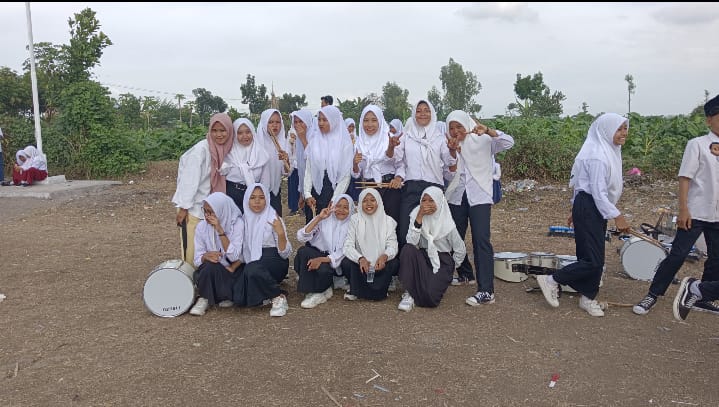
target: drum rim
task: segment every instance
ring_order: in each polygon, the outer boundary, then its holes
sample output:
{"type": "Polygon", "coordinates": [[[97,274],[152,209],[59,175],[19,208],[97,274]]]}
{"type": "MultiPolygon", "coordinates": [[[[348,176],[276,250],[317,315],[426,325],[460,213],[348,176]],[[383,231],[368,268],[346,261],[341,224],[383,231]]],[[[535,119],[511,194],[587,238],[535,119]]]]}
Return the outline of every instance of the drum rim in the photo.
{"type": "MultiPolygon", "coordinates": [[[[665,259],[667,255],[665,251],[657,246],[638,237],[633,237],[624,243],[620,252],[620,261],[625,273],[626,274],[633,279],[640,281],[652,281],[656,272],[658,264],[665,259]],[[653,266],[653,270],[649,273],[637,273],[632,269],[631,264],[629,268],[625,262],[625,253],[636,243],[641,243],[643,244],[637,245],[635,249],[649,247],[651,252],[658,254],[661,253],[661,258],[658,259],[657,264],[653,266]]],[[[649,253],[641,253],[640,258],[647,259],[649,253]]],[[[642,264],[647,264],[647,262],[642,262],[642,264]]]]}

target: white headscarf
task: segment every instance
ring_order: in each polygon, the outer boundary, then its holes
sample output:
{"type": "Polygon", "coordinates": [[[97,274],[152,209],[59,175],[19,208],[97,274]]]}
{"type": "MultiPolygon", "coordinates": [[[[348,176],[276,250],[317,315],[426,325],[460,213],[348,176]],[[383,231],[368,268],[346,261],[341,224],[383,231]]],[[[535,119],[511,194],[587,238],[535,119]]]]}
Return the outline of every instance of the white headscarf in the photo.
{"type": "Polygon", "coordinates": [[[448,137],[448,128],[447,124],[448,122],[441,121],[437,121],[437,128],[438,130],[445,138],[448,137]]]}
{"type": "Polygon", "coordinates": [[[31,163],[31,158],[25,150],[18,150],[16,153],[16,161],[17,165],[24,169],[28,169],[30,167],[31,163]],[[25,162],[21,161],[21,157],[25,158],[25,162]]]}
{"type": "Polygon", "coordinates": [[[346,194],[342,194],[332,199],[333,208],[340,200],[344,199],[348,202],[349,208],[349,214],[343,221],[336,218],[333,210],[329,218],[323,220],[320,224],[319,236],[317,242],[317,248],[324,251],[331,253],[338,251],[343,247],[346,237],[350,219],[354,211],[354,203],[351,197],[346,194]]]}
{"type": "Polygon", "coordinates": [[[623,123],[629,123],[627,119],[616,113],[605,113],[598,117],[591,125],[588,131],[586,140],[576,157],[572,168],[569,185],[571,187],[575,187],[579,168],[586,160],[599,160],[605,163],[609,171],[609,182],[607,186],[609,201],[615,205],[621,196],[623,187],[621,146],[614,144],[613,139],[616,132],[623,123]]]}
{"type": "MultiPolygon", "coordinates": [[[[221,192],[214,192],[207,197],[204,201],[212,208],[225,234],[229,236],[233,233],[235,227],[242,227],[242,215],[240,210],[229,196],[221,192]]],[[[219,237],[214,228],[211,226],[206,229],[208,232],[208,241],[213,243],[213,251],[224,251],[219,237]]]]}
{"type": "Polygon", "coordinates": [[[321,195],[325,170],[334,189],[338,182],[345,176],[350,174],[353,162],[353,148],[349,134],[342,118],[342,114],[333,104],[321,108],[320,112],[329,120],[330,130],[326,135],[319,130],[319,125],[315,126],[311,143],[306,153],[311,162],[311,169],[312,183],[316,191],[321,195]]]}
{"type": "Polygon", "coordinates": [[[437,117],[435,109],[431,103],[427,100],[419,100],[415,105],[412,111],[412,116],[404,128],[404,132],[408,139],[406,143],[410,140],[414,141],[419,145],[422,157],[423,164],[428,170],[432,171],[437,179],[443,179],[443,172],[442,174],[443,165],[440,155],[434,152],[431,147],[431,143],[435,138],[440,137],[444,138],[437,126],[437,117]],[[430,109],[431,115],[431,119],[427,126],[420,126],[416,121],[416,110],[421,103],[426,103],[430,109]]]}
{"type": "Polygon", "coordinates": [[[250,145],[244,146],[239,143],[238,136],[234,137],[233,146],[224,161],[229,161],[229,166],[236,166],[241,172],[245,181],[245,186],[257,182],[264,167],[269,160],[269,156],[263,147],[257,141],[254,126],[247,118],[238,118],[233,124],[236,136],[240,126],[244,124],[250,129],[253,139],[250,145]]]}
{"type": "Polygon", "coordinates": [[[378,191],[372,188],[366,188],[360,194],[358,200],[358,212],[352,216],[358,218],[356,230],[357,235],[356,240],[359,251],[371,264],[374,264],[380,255],[384,253],[386,244],[387,222],[388,215],[385,214],[383,201],[378,191]],[[366,214],[362,208],[362,201],[367,194],[371,194],[377,202],[377,210],[371,215],[366,214]]]}
{"type": "Polygon", "coordinates": [[[46,156],[40,152],[35,146],[29,145],[24,150],[25,154],[28,158],[28,159],[23,167],[25,169],[32,167],[42,170],[47,171],[47,165],[46,156]]]}
{"type": "Polygon", "coordinates": [[[460,143],[461,149],[459,155],[458,168],[452,181],[448,187],[446,192],[446,196],[450,196],[454,189],[458,186],[463,168],[467,168],[472,177],[486,194],[492,196],[493,192],[493,167],[492,144],[492,137],[486,134],[478,135],[470,132],[476,127],[476,123],[465,111],[455,110],[448,115],[446,121],[448,125],[452,122],[456,122],[463,126],[467,133],[465,139],[460,143]]]}
{"type": "MultiPolygon", "coordinates": [[[[312,112],[308,110],[296,110],[290,115],[291,121],[291,126],[294,130],[294,121],[293,119],[295,116],[305,124],[306,128],[305,138],[307,139],[307,148],[303,145],[298,135],[297,135],[295,143],[295,154],[296,166],[298,170],[299,184],[299,190],[301,195],[303,195],[305,171],[306,165],[306,153],[311,141],[311,137],[314,133],[313,127],[316,126],[312,112]]],[[[296,129],[295,130],[296,134],[298,134],[296,129]]]]}
{"type": "MultiPolygon", "coordinates": [[[[456,226],[453,219],[446,199],[442,190],[436,186],[432,186],[427,188],[423,191],[422,196],[429,195],[436,204],[437,210],[431,215],[425,215],[422,219],[421,235],[427,240],[427,253],[433,268],[434,274],[438,272],[440,265],[439,253],[434,241],[446,236],[456,228],[456,226]]],[[[414,208],[410,214],[410,223],[413,224],[416,219],[420,206],[414,208]]]]}
{"type": "Polygon", "coordinates": [[[284,163],[277,158],[278,151],[270,136],[268,129],[268,123],[271,116],[275,113],[280,114],[281,124],[279,132],[276,136],[278,143],[283,150],[289,154],[289,148],[286,137],[283,120],[280,112],[276,109],[268,109],[263,111],[257,129],[257,136],[256,141],[261,143],[268,155],[268,161],[267,170],[269,174],[270,185],[267,186],[273,194],[277,195],[281,184],[284,163]]]}
{"type": "Polygon", "coordinates": [[[273,233],[273,229],[271,225],[277,217],[276,211],[271,207],[269,191],[267,187],[259,183],[254,183],[248,187],[244,195],[243,203],[244,211],[244,232],[243,257],[246,263],[259,260],[262,255],[262,249],[265,236],[273,233]],[[265,196],[266,203],[265,207],[260,213],[256,213],[250,208],[249,203],[250,197],[256,188],[260,188],[265,196]]]}
{"type": "Polygon", "coordinates": [[[350,136],[352,140],[356,140],[357,136],[357,126],[354,119],[350,118],[346,118],[344,121],[345,125],[348,129],[348,133],[350,136]],[[349,128],[350,124],[354,125],[354,129],[352,133],[349,133],[349,128]]]}
{"type": "Polygon", "coordinates": [[[395,128],[396,132],[393,136],[398,136],[402,135],[403,131],[403,125],[401,120],[399,119],[395,119],[391,120],[390,125],[390,126],[394,128],[395,128]]]}
{"type": "Polygon", "coordinates": [[[363,123],[366,114],[370,111],[376,115],[379,126],[377,131],[374,135],[369,135],[365,132],[363,124],[360,127],[360,137],[356,144],[357,151],[362,154],[366,164],[363,174],[365,178],[371,178],[378,183],[382,182],[382,176],[380,167],[380,163],[385,159],[385,155],[389,144],[389,127],[384,118],[383,113],[380,107],[375,105],[369,105],[364,108],[360,117],[360,123],[363,123]]]}

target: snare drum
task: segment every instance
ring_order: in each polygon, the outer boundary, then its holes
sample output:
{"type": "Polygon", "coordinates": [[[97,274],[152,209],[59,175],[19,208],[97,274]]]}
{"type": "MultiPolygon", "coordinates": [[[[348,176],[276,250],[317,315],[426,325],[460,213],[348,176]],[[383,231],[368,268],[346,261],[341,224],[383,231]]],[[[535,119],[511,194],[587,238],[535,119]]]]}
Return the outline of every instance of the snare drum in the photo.
{"type": "Polygon", "coordinates": [[[194,301],[195,297],[195,287],[193,281],[193,274],[195,270],[190,264],[178,259],[165,261],[154,269],[149,275],[145,283],[143,293],[143,298],[145,305],[149,311],[158,316],[163,317],[174,317],[183,314],[190,308],[194,301]]]}
{"type": "Polygon", "coordinates": [[[528,257],[526,253],[510,252],[500,252],[494,254],[494,274],[496,278],[510,282],[522,282],[528,278],[527,274],[522,272],[514,272],[512,269],[512,265],[517,264],[527,264],[527,259],[528,257]]]}
{"type": "Polygon", "coordinates": [[[556,255],[552,253],[542,252],[531,252],[529,256],[529,265],[538,267],[551,268],[553,269],[557,267],[558,260],[556,255]]]}
{"type": "Polygon", "coordinates": [[[659,264],[666,256],[666,252],[661,248],[647,241],[637,237],[632,237],[623,244],[620,253],[621,262],[623,266],[625,273],[635,280],[652,281],[656,270],[659,264]]]}

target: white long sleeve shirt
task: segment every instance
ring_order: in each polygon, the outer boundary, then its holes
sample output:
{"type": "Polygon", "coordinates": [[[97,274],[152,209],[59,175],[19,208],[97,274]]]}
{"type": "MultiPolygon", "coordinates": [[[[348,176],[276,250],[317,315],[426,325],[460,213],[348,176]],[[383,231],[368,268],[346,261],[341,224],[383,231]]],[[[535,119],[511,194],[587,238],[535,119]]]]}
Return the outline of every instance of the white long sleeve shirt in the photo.
{"type": "Polygon", "coordinates": [[[711,132],[706,135],[689,140],[686,146],[678,176],[690,179],[688,194],[688,208],[692,219],[700,220],[708,222],[719,222],[719,158],[711,153],[709,145],[713,142],[719,142],[719,137],[711,132]]]}
{"type": "MultiPolygon", "coordinates": [[[[348,227],[347,235],[343,249],[345,257],[353,262],[358,263],[363,254],[359,250],[359,246],[357,240],[357,225],[359,221],[358,217],[353,216],[348,227]]],[[[387,223],[386,232],[384,239],[384,254],[387,255],[387,261],[391,260],[396,257],[398,250],[398,243],[395,229],[396,223],[388,215],[385,219],[387,223]]]]}
{"type": "Polygon", "coordinates": [[[205,253],[213,251],[218,251],[222,253],[220,263],[227,266],[241,259],[244,230],[241,219],[235,225],[231,233],[228,234],[229,244],[227,250],[223,248],[220,238],[212,226],[205,221],[200,222],[197,226],[194,237],[195,248],[194,261],[195,266],[198,267],[202,264],[202,257],[205,253]]]}
{"type": "Polygon", "coordinates": [[[190,214],[197,218],[204,219],[204,214],[202,210],[202,201],[210,194],[211,186],[210,176],[211,172],[211,157],[207,140],[203,139],[188,150],[180,157],[178,171],[176,191],[172,199],[173,204],[178,208],[187,209],[190,214]]]}
{"type": "MultiPolygon", "coordinates": [[[[399,145],[395,147],[393,158],[398,162],[396,176],[400,176],[404,181],[415,180],[421,180],[440,185],[445,185],[441,175],[438,178],[434,171],[425,167],[424,161],[422,158],[421,148],[417,142],[406,136],[403,136],[399,145]]],[[[456,165],[457,160],[451,156],[445,137],[435,137],[432,142],[431,146],[432,152],[440,157],[443,167],[436,172],[438,174],[443,174],[448,167],[456,165]]]]}
{"type": "MultiPolygon", "coordinates": [[[[311,192],[313,185],[311,171],[311,164],[310,159],[306,160],[306,165],[304,179],[304,186],[303,190],[305,199],[312,197],[311,192]]],[[[333,199],[340,195],[345,194],[349,185],[350,181],[350,174],[348,173],[339,180],[334,190],[332,198],[333,199]]]]}
{"type": "MultiPolygon", "coordinates": [[[[455,268],[458,268],[464,260],[466,255],[466,244],[461,238],[457,230],[453,228],[452,232],[441,238],[434,240],[434,243],[437,248],[438,252],[451,253],[455,264],[455,268]]],[[[410,224],[407,235],[407,244],[411,244],[423,249],[427,249],[427,241],[421,234],[421,229],[416,228],[414,224],[410,224]]]]}
{"type": "Polygon", "coordinates": [[[576,184],[571,202],[573,203],[578,193],[582,191],[591,195],[598,210],[604,219],[613,219],[617,217],[621,214],[614,204],[608,199],[609,170],[606,163],[600,160],[584,160],[583,165],[579,166],[576,175],[577,179],[576,184]]]}
{"type": "MultiPolygon", "coordinates": [[[[303,243],[308,242],[315,247],[319,248],[316,243],[318,239],[320,230],[323,222],[321,221],[313,230],[308,233],[306,231],[306,227],[300,228],[297,232],[297,238],[299,242],[303,243]]],[[[332,268],[337,269],[340,265],[345,256],[343,251],[341,247],[340,249],[332,252],[329,252],[328,256],[330,260],[330,264],[332,268]]]]}

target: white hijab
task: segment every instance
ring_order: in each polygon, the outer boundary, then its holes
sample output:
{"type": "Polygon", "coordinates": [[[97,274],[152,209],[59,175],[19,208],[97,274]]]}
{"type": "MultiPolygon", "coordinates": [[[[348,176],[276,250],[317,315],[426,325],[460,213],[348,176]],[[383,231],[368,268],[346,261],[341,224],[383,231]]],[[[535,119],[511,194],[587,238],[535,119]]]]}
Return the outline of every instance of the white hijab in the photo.
{"type": "Polygon", "coordinates": [[[308,157],[311,163],[311,169],[312,183],[316,191],[321,195],[325,170],[334,189],[338,182],[345,176],[350,174],[353,162],[353,146],[349,134],[342,118],[342,114],[333,104],[321,108],[320,112],[329,120],[330,130],[326,135],[319,130],[319,125],[315,126],[311,143],[307,152],[308,157]]]}
{"type": "Polygon", "coordinates": [[[358,218],[356,230],[356,239],[358,250],[371,264],[375,264],[376,260],[384,253],[386,244],[387,222],[388,215],[385,214],[383,201],[378,191],[371,188],[363,190],[360,194],[358,200],[358,212],[352,216],[358,218]],[[377,202],[377,210],[371,215],[366,214],[362,208],[362,201],[367,194],[371,194],[377,202]]]}
{"type": "MultiPolygon", "coordinates": [[[[296,134],[298,134],[297,130],[294,127],[294,122],[293,118],[296,117],[300,119],[306,126],[306,130],[307,148],[309,148],[311,137],[314,133],[313,127],[314,123],[312,112],[308,110],[297,110],[290,114],[291,122],[291,128],[294,129],[296,134]]],[[[298,169],[304,170],[305,166],[306,149],[297,135],[295,143],[295,155],[297,162],[298,169]]],[[[304,171],[299,174],[302,178],[304,175],[304,171]]],[[[304,185],[301,182],[300,185],[304,185]]]]}
{"type": "Polygon", "coordinates": [[[32,167],[36,168],[40,170],[47,170],[47,163],[46,156],[40,152],[36,147],[30,145],[25,148],[24,151],[28,159],[26,162],[26,166],[22,166],[25,169],[32,167]]]}
{"type": "Polygon", "coordinates": [[[403,131],[403,125],[401,120],[399,119],[393,119],[390,123],[391,127],[395,128],[396,132],[393,136],[398,136],[402,135],[403,131]]]}
{"type": "MultiPolygon", "coordinates": [[[[204,201],[212,208],[224,232],[229,236],[233,233],[235,227],[242,227],[242,215],[240,210],[229,196],[221,192],[214,192],[207,197],[204,201]]],[[[219,236],[213,227],[208,223],[208,228],[206,229],[208,233],[207,240],[212,243],[213,251],[224,251],[219,236]]]]}
{"type": "Polygon", "coordinates": [[[329,218],[323,220],[320,224],[319,235],[317,241],[317,248],[332,253],[342,249],[346,238],[350,219],[354,211],[354,203],[351,197],[345,193],[332,199],[333,206],[337,204],[340,200],[344,199],[348,202],[349,208],[349,214],[343,221],[336,218],[333,210],[329,218]]]}
{"type": "Polygon", "coordinates": [[[275,109],[268,109],[263,111],[257,129],[257,136],[256,140],[263,146],[268,156],[268,161],[267,170],[269,173],[269,183],[268,187],[273,194],[277,195],[281,184],[284,163],[277,158],[278,151],[272,140],[268,130],[268,123],[270,118],[275,112],[280,115],[281,123],[279,132],[276,136],[278,143],[282,149],[289,154],[289,148],[286,137],[283,120],[279,110],[275,109]]]}
{"type": "Polygon", "coordinates": [[[360,134],[359,139],[356,144],[357,151],[361,153],[366,163],[363,176],[366,178],[372,178],[376,182],[380,183],[382,180],[382,174],[380,168],[380,163],[384,161],[389,142],[389,127],[384,118],[383,113],[380,107],[375,105],[368,105],[363,110],[360,119],[360,123],[363,123],[366,114],[371,111],[377,118],[379,125],[377,132],[373,135],[369,135],[365,132],[363,124],[360,127],[360,134]]]}
{"type": "Polygon", "coordinates": [[[237,136],[235,136],[232,148],[225,159],[231,165],[239,168],[245,180],[245,185],[249,185],[258,181],[262,170],[269,160],[269,156],[263,147],[257,141],[254,126],[247,118],[238,118],[233,124],[235,135],[237,135],[240,126],[244,124],[250,129],[253,139],[249,146],[244,146],[239,143],[237,136]]]}
{"type": "MultiPolygon", "coordinates": [[[[446,236],[456,228],[456,226],[453,219],[446,199],[441,189],[435,186],[432,186],[425,189],[422,194],[422,199],[425,195],[429,195],[436,204],[437,210],[431,215],[425,215],[422,219],[421,235],[427,240],[427,252],[435,274],[438,272],[440,265],[439,253],[434,241],[440,239],[446,236]]],[[[414,224],[419,210],[419,205],[414,208],[410,214],[410,223],[414,224]]]]}
{"type": "Polygon", "coordinates": [[[350,124],[354,125],[354,129],[352,133],[349,132],[349,127],[348,130],[348,134],[350,135],[351,139],[352,140],[356,140],[357,136],[357,126],[354,119],[350,118],[347,118],[344,120],[346,128],[347,126],[348,128],[350,124]]]}
{"type": "Polygon", "coordinates": [[[571,172],[569,187],[575,187],[579,168],[586,160],[599,160],[605,163],[609,171],[609,182],[607,186],[609,201],[615,205],[621,196],[623,187],[621,146],[614,144],[613,139],[614,135],[621,125],[626,122],[628,125],[628,120],[620,115],[615,113],[605,113],[598,117],[590,126],[585,142],[576,157],[571,172]]]}
{"type": "Polygon", "coordinates": [[[437,126],[437,117],[435,109],[431,103],[427,100],[419,100],[415,105],[412,112],[412,116],[404,128],[404,133],[408,138],[407,142],[411,140],[418,144],[420,148],[423,166],[434,173],[436,179],[443,179],[443,164],[439,153],[435,152],[431,147],[432,142],[438,137],[444,138],[437,126]],[[431,115],[431,119],[427,126],[420,126],[416,121],[416,110],[421,103],[426,103],[430,109],[431,115]]]}
{"type": "Polygon", "coordinates": [[[277,217],[276,211],[270,206],[270,195],[267,187],[259,183],[255,183],[248,186],[243,199],[244,215],[244,230],[243,257],[246,263],[259,260],[262,255],[262,249],[265,236],[273,233],[273,229],[271,225],[277,217]],[[249,203],[250,197],[256,188],[260,188],[265,196],[266,203],[265,207],[260,213],[256,213],[250,208],[249,203]]]}
{"type": "Polygon", "coordinates": [[[465,111],[455,110],[448,115],[446,121],[448,125],[452,122],[456,122],[463,126],[467,133],[466,137],[460,144],[461,148],[459,156],[458,168],[452,181],[447,189],[446,195],[449,196],[459,184],[463,168],[467,168],[472,177],[486,194],[492,196],[493,192],[493,172],[492,137],[486,134],[478,135],[474,133],[470,133],[477,124],[465,111]]]}

